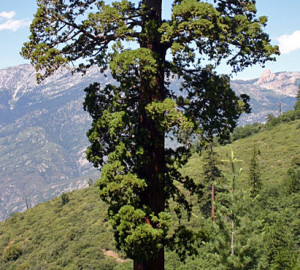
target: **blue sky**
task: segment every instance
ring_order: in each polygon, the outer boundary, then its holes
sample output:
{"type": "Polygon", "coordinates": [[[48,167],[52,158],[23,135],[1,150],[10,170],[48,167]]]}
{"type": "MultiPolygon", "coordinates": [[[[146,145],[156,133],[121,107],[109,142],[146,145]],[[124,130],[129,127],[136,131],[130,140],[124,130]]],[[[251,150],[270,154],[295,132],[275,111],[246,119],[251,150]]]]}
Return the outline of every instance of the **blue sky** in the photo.
{"type": "MultiPolygon", "coordinates": [[[[300,4],[300,0],[256,0],[257,8],[259,16],[266,15],[269,21],[265,30],[271,36],[272,44],[280,46],[281,53],[276,62],[267,63],[265,67],[269,69],[273,72],[286,71],[300,71],[300,15],[299,17],[300,4]]],[[[27,39],[29,35],[29,25],[36,10],[36,0],[13,0],[9,1],[1,0],[0,5],[0,68],[3,68],[20,64],[27,63],[19,54],[22,45],[27,39]]],[[[260,76],[264,69],[259,66],[252,66],[233,78],[255,78],[260,76]]],[[[168,6],[165,10],[168,17],[170,8],[168,6]]],[[[164,0],[164,6],[166,7],[170,1],[164,0]]],[[[222,68],[221,72],[228,72],[227,68],[222,68]]]]}

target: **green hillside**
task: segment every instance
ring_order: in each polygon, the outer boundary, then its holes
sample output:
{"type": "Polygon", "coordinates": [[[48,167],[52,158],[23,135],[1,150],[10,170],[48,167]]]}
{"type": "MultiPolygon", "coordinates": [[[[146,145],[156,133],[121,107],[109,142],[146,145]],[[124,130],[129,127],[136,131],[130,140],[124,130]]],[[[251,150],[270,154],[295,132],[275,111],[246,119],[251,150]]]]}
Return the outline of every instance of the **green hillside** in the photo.
{"type": "MultiPolygon", "coordinates": [[[[214,149],[218,153],[221,160],[226,160],[230,154],[232,149],[236,157],[243,161],[239,166],[243,169],[240,179],[244,184],[247,179],[249,172],[250,161],[251,159],[254,145],[258,149],[260,153],[258,157],[261,173],[261,178],[264,185],[280,184],[284,179],[288,170],[291,166],[294,159],[300,157],[300,120],[296,120],[290,122],[275,126],[271,128],[265,129],[247,138],[237,140],[230,144],[225,146],[219,146],[214,149]]],[[[202,164],[202,160],[199,156],[199,154],[194,154],[185,168],[185,173],[198,179],[202,172],[202,166],[198,166],[202,164]]],[[[224,164],[220,166],[222,170],[226,172],[228,170],[228,166],[224,164]]]]}
{"type": "MultiPolygon", "coordinates": [[[[229,229],[230,225],[226,218],[229,210],[222,203],[227,192],[220,192],[216,223],[212,223],[210,218],[202,215],[196,200],[193,214],[190,222],[184,221],[184,225],[202,231],[194,243],[199,254],[188,258],[185,264],[180,261],[178,256],[172,251],[167,251],[166,258],[166,269],[295,269],[299,269],[299,248],[300,242],[299,235],[300,221],[299,201],[299,165],[296,159],[300,157],[300,119],[267,129],[247,138],[238,140],[229,145],[216,148],[221,160],[228,158],[232,148],[235,156],[244,161],[239,165],[244,170],[237,179],[236,204],[238,220],[236,224],[236,253],[233,259],[229,257],[230,249],[229,229]],[[263,187],[260,195],[251,200],[247,194],[249,187],[248,181],[251,159],[254,145],[259,149],[258,161],[263,187]],[[271,254],[274,244],[272,239],[276,239],[276,250],[271,254]]],[[[114,252],[113,233],[109,224],[106,219],[106,206],[98,197],[97,187],[93,185],[85,189],[68,193],[21,213],[15,214],[4,222],[0,223],[0,270],[13,269],[113,269],[118,270],[132,269],[132,262],[114,252]]],[[[196,178],[198,182],[203,181],[203,160],[198,154],[194,154],[184,169],[185,173],[196,178]]],[[[220,167],[229,180],[232,176],[229,164],[221,163],[220,167]]],[[[193,248],[193,243],[187,248],[193,248]]]]}
{"type": "Polygon", "coordinates": [[[113,248],[113,241],[110,225],[105,221],[106,207],[98,198],[97,188],[94,186],[81,190],[72,192],[67,194],[69,201],[64,203],[61,196],[45,203],[40,204],[24,213],[19,213],[14,215],[4,222],[0,224],[0,247],[2,255],[0,263],[0,269],[109,269],[113,269],[118,264],[114,259],[104,256],[102,250],[108,250],[113,248]],[[22,252],[18,259],[5,259],[5,255],[9,252],[13,254],[14,249],[22,252]]]}

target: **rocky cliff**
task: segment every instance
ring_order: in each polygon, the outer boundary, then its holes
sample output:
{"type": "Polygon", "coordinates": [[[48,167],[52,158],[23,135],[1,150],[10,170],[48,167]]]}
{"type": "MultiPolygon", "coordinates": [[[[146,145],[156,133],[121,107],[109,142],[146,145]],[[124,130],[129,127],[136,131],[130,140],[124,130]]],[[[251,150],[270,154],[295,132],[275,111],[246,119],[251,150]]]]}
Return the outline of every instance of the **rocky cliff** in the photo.
{"type": "Polygon", "coordinates": [[[251,98],[252,113],[248,115],[243,115],[239,123],[243,124],[255,122],[264,122],[267,114],[271,114],[278,116],[279,113],[292,109],[295,102],[295,97],[297,93],[300,82],[300,72],[283,72],[273,73],[269,70],[265,70],[258,79],[248,80],[240,80],[232,81],[231,84],[232,88],[238,93],[247,93],[251,98]]]}

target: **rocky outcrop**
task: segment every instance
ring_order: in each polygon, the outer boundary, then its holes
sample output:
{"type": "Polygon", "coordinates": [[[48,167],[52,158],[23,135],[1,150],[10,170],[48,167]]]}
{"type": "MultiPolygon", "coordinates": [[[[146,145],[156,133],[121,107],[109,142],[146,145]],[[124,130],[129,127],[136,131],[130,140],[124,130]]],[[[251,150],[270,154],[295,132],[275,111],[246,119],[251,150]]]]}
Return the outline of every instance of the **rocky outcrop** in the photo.
{"type": "Polygon", "coordinates": [[[276,76],[274,73],[273,73],[268,69],[266,69],[259,78],[257,82],[256,81],[256,85],[261,85],[267,83],[271,81],[273,81],[276,76]]]}
{"type": "Polygon", "coordinates": [[[270,70],[266,69],[255,84],[256,85],[263,89],[266,89],[271,90],[279,94],[294,97],[296,96],[298,88],[298,86],[300,83],[300,72],[288,72],[272,73],[270,70]]]}

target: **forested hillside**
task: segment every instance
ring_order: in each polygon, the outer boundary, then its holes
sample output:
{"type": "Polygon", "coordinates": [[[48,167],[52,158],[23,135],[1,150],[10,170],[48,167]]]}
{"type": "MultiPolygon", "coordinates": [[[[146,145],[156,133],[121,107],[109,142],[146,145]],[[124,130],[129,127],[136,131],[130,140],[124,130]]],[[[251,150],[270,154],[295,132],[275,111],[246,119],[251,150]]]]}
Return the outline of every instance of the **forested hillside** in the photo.
{"type": "MultiPolygon", "coordinates": [[[[228,145],[215,147],[216,166],[222,171],[215,184],[216,192],[216,210],[215,223],[211,220],[209,209],[210,199],[207,191],[205,170],[207,163],[205,152],[193,154],[188,163],[183,169],[186,174],[193,177],[203,184],[203,197],[193,198],[194,206],[190,222],[185,218],[182,222],[177,239],[169,239],[173,244],[174,250],[166,250],[166,269],[299,269],[300,245],[300,213],[299,209],[300,197],[300,119],[263,128],[254,135],[236,141],[228,145]],[[198,232],[197,237],[194,241],[185,241],[189,228],[198,232]],[[261,184],[258,189],[254,191],[250,180],[254,173],[261,184]],[[187,255],[185,265],[175,253],[175,249],[183,256],[187,255]],[[232,224],[234,224],[234,246],[231,242],[232,224]],[[233,173],[231,160],[235,166],[233,173]],[[254,159],[257,166],[253,166],[254,159]]],[[[106,218],[106,205],[99,200],[97,187],[90,182],[91,186],[85,189],[68,193],[21,213],[15,214],[0,224],[0,269],[132,269],[132,262],[113,252],[114,248],[112,228],[106,218]]]]}

